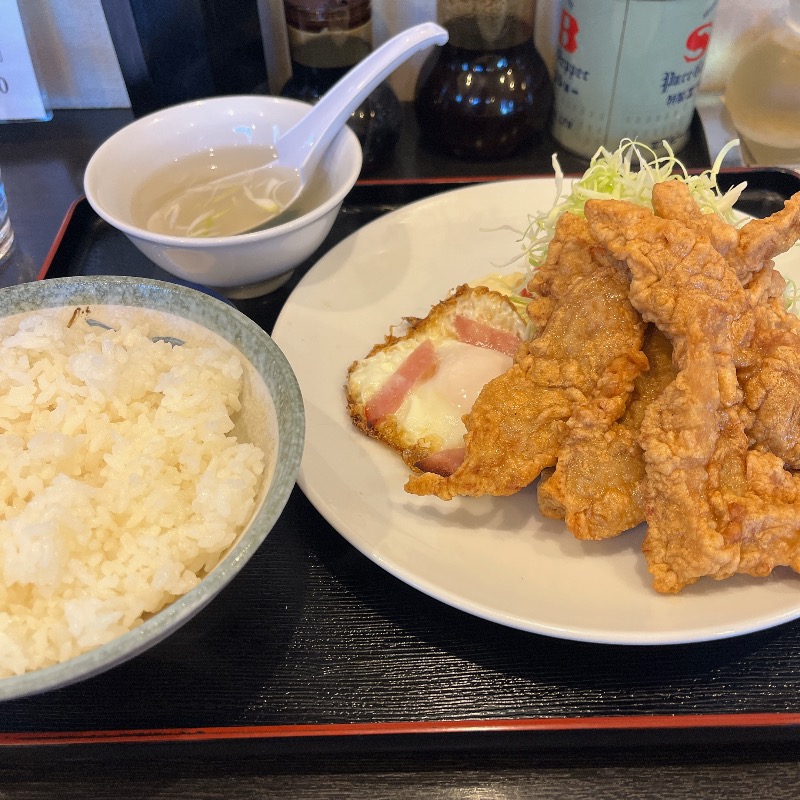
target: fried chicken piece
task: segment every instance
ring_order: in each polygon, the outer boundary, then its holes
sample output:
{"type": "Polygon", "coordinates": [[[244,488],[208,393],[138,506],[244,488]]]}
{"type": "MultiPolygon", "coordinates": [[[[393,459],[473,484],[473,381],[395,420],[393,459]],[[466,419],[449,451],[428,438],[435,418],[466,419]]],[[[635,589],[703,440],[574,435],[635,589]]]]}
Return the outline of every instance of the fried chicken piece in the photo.
{"type": "Polygon", "coordinates": [[[668,385],[674,380],[676,373],[672,357],[673,353],[671,341],[653,324],[649,324],[646,329],[643,345],[643,351],[648,360],[649,369],[636,379],[634,392],[622,421],[625,425],[636,431],[640,429],[645,413],[650,404],[657,399],[668,385]]]}
{"type": "Polygon", "coordinates": [[[751,445],[764,452],[771,452],[792,468],[800,468],[800,320],[786,309],[783,298],[786,282],[774,267],[773,258],[791,247],[800,236],[800,193],[786,201],[782,210],[764,219],[750,221],[741,228],[733,264],[739,275],[742,271],[742,263],[753,274],[746,286],[753,311],[753,321],[744,328],[750,335],[739,335],[740,346],[736,355],[739,380],[744,392],[746,405],[753,416],[747,426],[751,445]]]}
{"type": "Polygon", "coordinates": [[[800,476],[786,470],[780,458],[768,453],[749,451],[744,462],[747,492],[728,498],[730,535],[741,539],[741,554],[738,572],[760,577],[768,576],[777,566],[787,566],[800,573],[800,476]]]}
{"type": "Polygon", "coordinates": [[[458,495],[511,495],[534,481],[545,468],[553,465],[565,437],[567,420],[584,404],[600,396],[613,398],[630,391],[633,378],[643,367],[640,352],[644,325],[627,300],[627,280],[619,268],[599,266],[573,281],[556,304],[541,335],[529,343],[510,370],[486,384],[468,415],[464,415],[466,456],[460,467],[447,478],[429,472],[410,476],[405,491],[419,495],[433,494],[447,501],[458,495]]]}
{"type": "Polygon", "coordinates": [[[784,308],[782,298],[786,282],[774,268],[772,258],[791,247],[800,235],[800,195],[791,198],[780,212],[761,220],[751,220],[740,229],[730,226],[716,214],[703,214],[694,201],[686,183],[668,180],[653,187],[653,206],[657,216],[679,221],[692,230],[707,237],[718,252],[725,256],[747,288],[750,304],[754,308],[755,320],[745,317],[743,331],[741,324],[735,327],[734,341],[741,342],[736,360],[747,406],[754,418],[748,425],[751,444],[778,456],[791,467],[800,468],[800,320],[784,308]]]}
{"type": "Polygon", "coordinates": [[[706,574],[719,580],[735,572],[764,577],[781,564],[800,572],[800,476],[786,469],[798,456],[800,321],[785,310],[779,297],[780,277],[772,273],[771,258],[792,243],[797,234],[797,198],[791,199],[780,213],[742,228],[737,246],[723,258],[703,228],[671,220],[653,221],[644,213],[611,203],[586,206],[592,232],[607,244],[614,257],[625,257],[632,274],[631,298],[635,306],[670,335],[676,352],[677,378],[645,412],[640,440],[646,457],[645,506],[648,528],[644,548],[657,590],[675,592],[706,574]],[[735,281],[752,276],[744,288],[735,281]]]}
{"type": "Polygon", "coordinates": [[[703,577],[725,578],[737,571],[740,544],[723,536],[713,509],[709,481],[709,466],[728,441],[722,431],[738,434],[736,410],[742,401],[733,359],[733,323],[749,311],[747,296],[732,268],[706,237],[676,221],[659,218],[646,209],[616,200],[587,202],[585,211],[593,235],[604,244],[615,258],[625,259],[631,274],[630,300],[645,319],[654,323],[672,340],[677,376],[645,411],[639,439],[645,458],[644,503],[648,529],[643,547],[656,590],[673,593],[703,577]]]}
{"type": "Polygon", "coordinates": [[[725,541],[739,543],[739,560],[736,572],[765,578],[778,566],[787,566],[800,572],[800,476],[785,469],[782,460],[770,453],[748,450],[747,438],[741,425],[732,414],[720,437],[714,457],[709,465],[709,492],[713,508],[725,541]]]}
{"type": "Polygon", "coordinates": [[[537,495],[540,511],[546,516],[556,519],[564,519],[568,530],[579,540],[596,540],[610,538],[639,524],[644,518],[641,502],[640,489],[644,473],[644,462],[633,430],[612,420],[624,410],[624,397],[610,398],[603,396],[578,409],[568,423],[568,433],[560,450],[556,467],[538,486],[537,495]]]}
{"type": "Polygon", "coordinates": [[[543,329],[553,310],[574,283],[595,273],[599,269],[620,269],[592,237],[586,219],[567,212],[561,215],[557,221],[553,238],[548,247],[547,255],[543,263],[536,269],[526,287],[533,297],[527,308],[527,313],[538,330],[543,329]]]}
{"type": "MultiPolygon", "coordinates": [[[[605,539],[636,525],[643,518],[637,491],[645,469],[632,427],[616,422],[625,411],[630,388],[623,394],[610,398],[608,392],[600,391],[597,397],[578,409],[567,423],[568,431],[558,453],[558,465],[544,470],[536,493],[540,510],[545,516],[565,520],[568,528],[578,539],[605,539]]],[[[563,295],[569,286],[595,269],[599,261],[612,268],[607,252],[601,251],[591,234],[585,219],[566,213],[559,218],[546,260],[534,274],[527,288],[536,298],[527,309],[535,324],[543,324],[555,303],[553,298],[563,295]]],[[[631,353],[632,363],[645,364],[640,353],[631,353]]],[[[635,380],[634,386],[642,386],[642,373],[634,376],[635,380]]]]}
{"type": "Polygon", "coordinates": [[[644,521],[642,487],[645,471],[643,454],[637,440],[640,427],[646,409],[675,377],[670,341],[652,324],[645,331],[643,353],[649,368],[636,376],[630,401],[625,408],[626,397],[620,396],[610,403],[604,396],[577,411],[568,423],[568,434],[560,450],[555,470],[539,484],[537,495],[541,512],[550,518],[564,519],[569,530],[579,539],[596,540],[610,538],[634,527],[644,521]]]}
{"type": "Polygon", "coordinates": [[[652,194],[652,203],[654,212],[658,217],[679,222],[692,231],[708,238],[712,245],[724,257],[735,250],[739,244],[739,234],[736,228],[726,222],[717,213],[703,213],[693,198],[687,183],[677,180],[668,180],[654,184],[652,194]]]}
{"type": "Polygon", "coordinates": [[[707,238],[715,249],[729,261],[741,283],[747,286],[752,275],[771,265],[769,261],[790,248],[800,237],[800,193],[786,201],[782,210],[764,219],[752,219],[739,229],[730,225],[715,213],[703,213],[692,197],[688,185],[681,181],[669,180],[653,185],[652,203],[655,214],[662,218],[677,221],[696,233],[707,238]]]}
{"type": "Polygon", "coordinates": [[[745,403],[753,415],[748,429],[751,445],[759,450],[772,453],[793,469],[800,468],[800,320],[785,310],[781,300],[773,299],[754,310],[755,324],[746,359],[749,363],[739,369],[739,380],[744,392],[745,403]]]}
{"type": "Polygon", "coordinates": [[[783,300],[785,281],[775,269],[771,259],[791,247],[800,235],[800,193],[786,202],[782,210],[764,219],[750,221],[741,230],[737,251],[748,268],[755,270],[753,278],[748,285],[754,320],[749,337],[743,342],[737,355],[737,364],[746,404],[753,416],[748,428],[751,446],[763,452],[771,452],[792,468],[800,468],[800,320],[786,309],[783,300]],[[764,259],[764,264],[758,269],[759,259],[764,259]]]}
{"type": "Polygon", "coordinates": [[[739,241],[736,251],[734,266],[738,277],[742,280],[744,276],[756,273],[765,266],[772,266],[768,263],[778,255],[787,251],[800,237],[800,192],[785,202],[783,209],[765,218],[749,220],[739,231],[739,241]]]}

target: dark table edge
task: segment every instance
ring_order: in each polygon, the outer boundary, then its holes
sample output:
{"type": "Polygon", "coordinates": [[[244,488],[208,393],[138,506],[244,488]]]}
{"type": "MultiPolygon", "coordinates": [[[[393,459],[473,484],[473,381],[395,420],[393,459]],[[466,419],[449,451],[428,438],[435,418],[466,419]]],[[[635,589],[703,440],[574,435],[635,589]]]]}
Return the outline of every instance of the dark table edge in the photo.
{"type": "Polygon", "coordinates": [[[66,240],[66,235],[79,209],[88,207],[88,202],[85,196],[80,196],[73,201],[69,207],[59,227],[43,263],[37,276],[37,280],[42,280],[46,278],[52,262],[61,248],[63,247],[66,240]]]}
{"type": "Polygon", "coordinates": [[[684,762],[687,746],[692,753],[729,758],[731,753],[776,755],[796,752],[800,739],[800,714],[732,714],[671,717],[506,720],[292,726],[287,729],[277,726],[58,733],[17,734],[0,736],[0,769],[18,766],[40,767],[44,757],[49,767],[83,762],[106,765],[138,761],[150,764],[205,762],[239,764],[249,757],[259,760],[300,758],[329,757],[341,763],[350,758],[377,758],[408,753],[431,759],[437,754],[482,754],[487,757],[528,758],[568,757],[601,758],[604,763],[625,753],[666,756],[673,752],[684,762]]]}
{"type": "Polygon", "coordinates": [[[681,730],[793,727],[800,729],[800,713],[743,713],[628,716],[568,717],[506,719],[471,719],[352,723],[160,728],[154,729],[0,733],[0,747],[33,745],[98,744],[276,739],[295,738],[319,739],[332,737],[407,736],[475,733],[498,734],[566,732],[681,730]]]}

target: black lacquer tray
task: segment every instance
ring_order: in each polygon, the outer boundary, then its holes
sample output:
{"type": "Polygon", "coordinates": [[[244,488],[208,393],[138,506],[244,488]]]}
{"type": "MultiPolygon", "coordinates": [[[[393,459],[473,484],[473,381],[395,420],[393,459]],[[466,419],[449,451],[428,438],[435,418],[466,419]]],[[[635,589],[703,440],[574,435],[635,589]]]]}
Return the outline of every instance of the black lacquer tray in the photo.
{"type": "MultiPolygon", "coordinates": [[[[280,519],[260,550],[216,601],[168,639],[133,660],[82,683],[37,696],[0,704],[0,759],[58,757],[105,758],[121,743],[135,743],[146,753],[154,748],[283,751],[464,747],[491,748],[658,744],[679,741],[735,743],[800,741],[800,621],[758,633],[705,644],[632,647],[589,644],[552,639],[496,625],[446,606],[395,579],[354,549],[327,524],[297,487],[280,519]]],[[[81,201],[71,208],[40,277],[113,273],[170,279],[81,201]]],[[[450,182],[378,184],[356,186],[321,251],[297,270],[289,283],[271,295],[235,304],[269,332],[294,285],[322,253],[366,223],[404,203],[453,186],[450,182]]],[[[722,188],[747,180],[740,207],[755,216],[770,214],[800,187],[800,176],[785,170],[734,170],[720,176],[722,188]]]]}

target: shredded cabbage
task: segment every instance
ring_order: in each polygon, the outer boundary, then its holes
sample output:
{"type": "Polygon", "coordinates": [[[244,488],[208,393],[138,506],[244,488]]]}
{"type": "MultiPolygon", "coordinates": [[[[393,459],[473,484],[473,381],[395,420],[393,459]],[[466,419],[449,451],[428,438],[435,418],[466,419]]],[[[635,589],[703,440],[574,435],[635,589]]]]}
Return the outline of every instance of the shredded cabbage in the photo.
{"type": "Polygon", "coordinates": [[[786,279],[786,286],[784,292],[784,303],[786,310],[795,314],[799,314],[798,303],[800,300],[800,290],[794,280],[790,279],[786,279]]]}
{"type": "Polygon", "coordinates": [[[615,152],[601,146],[592,158],[588,168],[582,177],[573,181],[568,192],[564,191],[565,178],[555,153],[552,158],[556,185],[556,196],[552,207],[547,211],[529,216],[529,223],[521,238],[524,254],[534,270],[543,262],[559,216],[566,211],[582,216],[586,201],[590,199],[619,199],[652,208],[652,190],[655,183],[670,180],[680,180],[687,184],[694,199],[703,213],[716,213],[732,225],[740,223],[733,209],[747,183],[741,183],[722,194],[718,185],[717,176],[727,153],[740,143],[734,139],[724,146],[710,169],[698,174],[691,174],[676,156],[667,142],[662,142],[666,155],[659,155],[650,147],[634,140],[624,138],[615,152]]]}

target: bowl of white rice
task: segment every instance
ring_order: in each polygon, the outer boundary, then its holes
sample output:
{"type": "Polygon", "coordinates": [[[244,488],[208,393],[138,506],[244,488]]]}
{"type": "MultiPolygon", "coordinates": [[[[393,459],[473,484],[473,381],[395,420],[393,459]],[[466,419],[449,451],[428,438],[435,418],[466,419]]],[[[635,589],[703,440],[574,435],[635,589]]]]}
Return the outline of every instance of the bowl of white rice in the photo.
{"type": "Polygon", "coordinates": [[[234,578],[265,539],[288,501],[302,456],[305,416],[298,384],[285,357],[266,332],[232,306],[205,293],[178,285],[145,279],[110,276],[59,278],[0,289],[0,700],[23,697],[84,680],[133,657],[165,638],[202,609],[234,578]]]}

